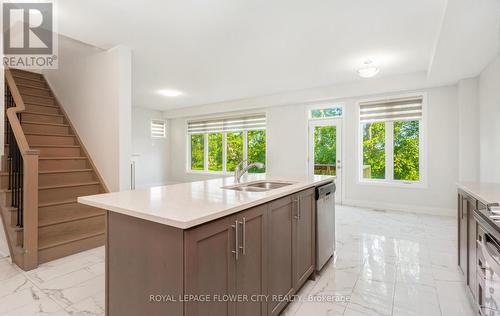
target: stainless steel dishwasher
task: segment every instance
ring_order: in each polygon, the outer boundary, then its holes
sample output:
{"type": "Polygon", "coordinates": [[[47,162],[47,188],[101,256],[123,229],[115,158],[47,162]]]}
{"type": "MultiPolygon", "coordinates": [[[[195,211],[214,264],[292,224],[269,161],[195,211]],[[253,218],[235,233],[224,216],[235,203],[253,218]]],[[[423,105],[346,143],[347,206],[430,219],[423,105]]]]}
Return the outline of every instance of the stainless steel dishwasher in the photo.
{"type": "Polygon", "coordinates": [[[317,224],[316,237],[316,270],[319,271],[334,254],[335,248],[335,200],[334,195],[336,187],[333,182],[316,188],[316,210],[317,214],[316,219],[317,224]]]}

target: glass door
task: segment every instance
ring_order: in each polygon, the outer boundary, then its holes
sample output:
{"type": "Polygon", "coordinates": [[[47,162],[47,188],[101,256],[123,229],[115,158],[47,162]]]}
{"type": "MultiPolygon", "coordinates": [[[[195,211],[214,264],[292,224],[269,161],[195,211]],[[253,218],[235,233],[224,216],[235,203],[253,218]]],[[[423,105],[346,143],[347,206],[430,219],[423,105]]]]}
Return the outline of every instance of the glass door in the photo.
{"type": "Polygon", "coordinates": [[[342,166],[341,165],[341,119],[333,119],[331,120],[311,120],[309,124],[309,155],[308,159],[309,163],[309,171],[310,175],[328,175],[336,177],[336,191],[335,195],[336,203],[341,203],[342,196],[341,191],[342,186],[341,179],[342,166]]]}

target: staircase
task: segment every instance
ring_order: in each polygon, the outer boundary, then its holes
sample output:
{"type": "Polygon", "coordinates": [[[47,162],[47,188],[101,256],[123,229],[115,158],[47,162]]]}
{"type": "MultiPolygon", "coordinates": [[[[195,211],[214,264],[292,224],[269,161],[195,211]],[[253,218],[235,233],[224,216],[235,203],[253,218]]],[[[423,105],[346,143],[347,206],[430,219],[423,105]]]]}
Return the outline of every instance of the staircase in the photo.
{"type": "Polygon", "coordinates": [[[12,112],[6,116],[6,137],[5,154],[2,159],[2,169],[0,175],[0,201],[1,213],[13,261],[24,270],[29,270],[42,263],[105,244],[105,211],[77,203],[77,197],[101,193],[108,191],[70,122],[42,75],[20,70],[6,69],[6,110],[12,112]]]}

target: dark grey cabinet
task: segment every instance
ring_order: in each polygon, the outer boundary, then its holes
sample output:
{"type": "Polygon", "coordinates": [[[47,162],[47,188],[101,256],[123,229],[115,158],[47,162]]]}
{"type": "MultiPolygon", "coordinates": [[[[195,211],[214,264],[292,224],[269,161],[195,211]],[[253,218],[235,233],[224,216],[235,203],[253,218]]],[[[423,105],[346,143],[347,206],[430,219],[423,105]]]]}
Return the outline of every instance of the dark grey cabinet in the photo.
{"type": "Polygon", "coordinates": [[[458,198],[458,265],[464,276],[465,281],[473,299],[476,299],[478,286],[476,273],[477,257],[478,224],[474,217],[474,212],[480,208],[486,208],[486,206],[467,193],[459,189],[458,198]]]}
{"type": "Polygon", "coordinates": [[[467,233],[468,221],[468,203],[466,198],[463,194],[459,193],[458,198],[458,265],[465,277],[467,274],[467,264],[468,266],[467,257],[467,247],[468,249],[467,239],[468,231],[467,233]]]}
{"type": "Polygon", "coordinates": [[[268,234],[268,213],[267,204],[241,212],[237,216],[237,221],[241,228],[237,231],[240,235],[238,260],[236,260],[236,293],[248,299],[236,302],[236,315],[241,316],[262,316],[267,315],[267,302],[263,299],[256,299],[261,295],[267,292],[267,278],[268,234]]]}
{"type": "MultiPolygon", "coordinates": [[[[271,297],[285,297],[294,293],[293,264],[294,258],[293,247],[294,216],[296,216],[296,208],[294,202],[296,196],[288,196],[269,203],[269,239],[268,284],[268,295],[271,297]]],[[[268,303],[268,315],[278,315],[281,310],[286,306],[287,300],[270,299],[268,303]]]]}
{"type": "Polygon", "coordinates": [[[223,218],[187,231],[185,236],[186,270],[186,294],[191,295],[211,297],[212,302],[186,302],[186,308],[187,315],[219,315],[258,316],[267,314],[267,305],[265,300],[257,300],[258,295],[265,293],[267,288],[267,214],[267,206],[263,205],[241,212],[236,215],[223,218]]]}
{"type": "Polygon", "coordinates": [[[467,248],[468,258],[467,279],[467,283],[471,293],[474,299],[476,296],[477,280],[476,273],[476,266],[477,258],[476,254],[477,248],[477,223],[474,217],[474,212],[477,208],[478,202],[471,197],[467,197],[468,211],[468,244],[467,248]]]}
{"type": "Polygon", "coordinates": [[[147,310],[148,315],[221,316],[267,316],[278,315],[288,303],[291,295],[295,294],[315,270],[315,208],[314,189],[309,189],[185,230],[110,212],[107,236],[107,250],[111,258],[107,262],[107,290],[110,294],[107,298],[107,309],[110,316],[122,316],[135,315],[147,310]],[[164,302],[162,295],[171,296],[164,302]]]}
{"type": "Polygon", "coordinates": [[[294,276],[293,281],[293,287],[296,289],[300,288],[314,271],[315,265],[315,231],[316,227],[315,218],[315,208],[314,189],[299,192],[294,198],[296,208],[293,223],[293,236],[294,254],[293,258],[294,262],[293,269],[294,276]]]}
{"type": "Polygon", "coordinates": [[[296,292],[314,272],[315,264],[315,209],[314,188],[272,202],[269,206],[269,254],[268,273],[269,277],[268,296],[273,297],[280,297],[284,300],[271,300],[268,304],[268,315],[278,315],[288,302],[287,297],[296,292]]]}
{"type": "MultiPolygon", "coordinates": [[[[234,251],[236,247],[236,216],[229,216],[200,226],[186,231],[185,236],[185,295],[195,295],[198,297],[218,295],[220,297],[236,293],[236,263],[234,251]]],[[[188,300],[185,304],[186,315],[195,316],[213,315],[228,316],[236,315],[236,305],[234,301],[227,300],[204,302],[197,300],[188,300]]]]}

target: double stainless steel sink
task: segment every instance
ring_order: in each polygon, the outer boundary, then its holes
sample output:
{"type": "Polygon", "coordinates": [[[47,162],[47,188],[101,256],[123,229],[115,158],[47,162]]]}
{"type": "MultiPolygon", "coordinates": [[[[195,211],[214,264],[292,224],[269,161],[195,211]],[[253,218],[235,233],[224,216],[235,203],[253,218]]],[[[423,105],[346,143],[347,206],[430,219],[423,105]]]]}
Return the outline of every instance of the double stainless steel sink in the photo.
{"type": "Polygon", "coordinates": [[[263,192],[284,187],[295,183],[293,182],[277,181],[255,181],[251,182],[233,185],[222,187],[222,189],[233,190],[237,191],[258,192],[263,192]]]}

